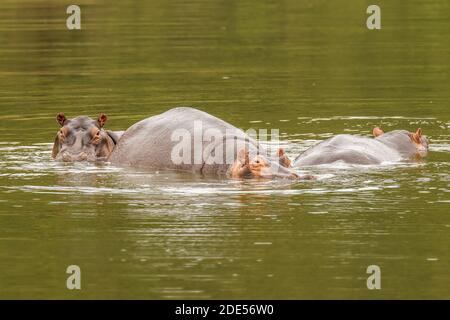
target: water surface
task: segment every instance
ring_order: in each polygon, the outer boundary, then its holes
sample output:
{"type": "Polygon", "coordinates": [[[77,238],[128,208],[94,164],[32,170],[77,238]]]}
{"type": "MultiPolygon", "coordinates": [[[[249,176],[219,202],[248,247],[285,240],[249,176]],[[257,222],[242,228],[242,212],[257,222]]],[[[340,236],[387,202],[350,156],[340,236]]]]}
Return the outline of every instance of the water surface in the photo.
{"type": "Polygon", "coordinates": [[[449,1],[382,1],[382,31],[368,31],[365,26],[367,1],[227,1],[122,1],[114,5],[107,1],[79,0],[82,11],[82,31],[68,31],[65,27],[65,5],[59,1],[5,1],[0,7],[0,235],[0,298],[189,298],[449,298],[450,264],[449,168],[450,164],[449,17],[449,1]],[[109,114],[108,129],[122,130],[140,120],[178,105],[192,105],[245,129],[279,129],[288,154],[293,157],[315,143],[339,133],[368,135],[376,124],[385,130],[422,128],[431,139],[430,155],[425,161],[359,168],[338,166],[302,169],[320,179],[306,182],[230,180],[186,174],[125,169],[105,164],[60,164],[51,159],[51,146],[58,128],[54,115],[64,111],[67,116],[109,114]],[[82,291],[66,290],[67,265],[80,265],[82,272],[82,291]],[[375,264],[382,268],[382,291],[368,291],[366,267],[375,264]]]}

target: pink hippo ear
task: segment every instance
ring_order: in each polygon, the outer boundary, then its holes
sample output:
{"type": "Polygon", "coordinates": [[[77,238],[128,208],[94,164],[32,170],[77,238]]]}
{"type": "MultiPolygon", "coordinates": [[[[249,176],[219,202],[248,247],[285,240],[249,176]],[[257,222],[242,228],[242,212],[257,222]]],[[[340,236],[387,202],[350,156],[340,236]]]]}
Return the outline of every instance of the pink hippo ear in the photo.
{"type": "Polygon", "coordinates": [[[415,134],[420,138],[422,137],[422,130],[423,129],[419,128],[417,129],[415,134]]]}
{"type": "Polygon", "coordinates": [[[375,127],[373,130],[373,136],[376,137],[380,136],[384,134],[384,131],[380,128],[379,127],[375,127]]]}
{"type": "Polygon", "coordinates": [[[421,128],[418,128],[415,133],[412,134],[411,137],[413,141],[419,144],[420,142],[421,144],[422,130],[421,128]]]}
{"type": "Polygon", "coordinates": [[[99,128],[102,128],[104,126],[108,119],[107,115],[103,113],[101,113],[98,118],[97,123],[99,128]]]}
{"type": "Polygon", "coordinates": [[[249,153],[245,148],[243,149],[242,149],[238,152],[237,157],[233,165],[232,165],[230,173],[232,178],[240,178],[248,176],[251,176],[251,174],[249,162],[249,153]]]}
{"type": "Polygon", "coordinates": [[[249,163],[249,152],[245,149],[241,149],[238,154],[237,160],[238,159],[242,164],[243,165],[248,165],[249,163]]]}
{"type": "Polygon", "coordinates": [[[291,161],[287,155],[286,154],[284,149],[283,148],[279,148],[277,152],[277,155],[279,159],[279,164],[282,166],[287,167],[291,167],[291,161]]]}

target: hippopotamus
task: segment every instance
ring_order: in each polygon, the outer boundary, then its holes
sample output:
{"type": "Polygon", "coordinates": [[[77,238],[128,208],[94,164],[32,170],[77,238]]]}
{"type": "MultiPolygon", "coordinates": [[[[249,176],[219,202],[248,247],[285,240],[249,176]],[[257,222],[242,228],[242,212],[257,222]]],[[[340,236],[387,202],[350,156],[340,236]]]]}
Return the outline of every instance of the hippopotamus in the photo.
{"type": "MultiPolygon", "coordinates": [[[[134,124],[124,132],[117,133],[103,130],[107,117],[102,113],[96,121],[86,117],[79,117],[72,120],[66,120],[62,113],[56,118],[62,127],[56,138],[53,155],[56,160],[71,161],[92,160],[105,160],[113,165],[162,170],[171,170],[188,171],[200,174],[213,174],[224,175],[234,178],[268,178],[311,179],[311,176],[300,176],[280,164],[282,160],[277,156],[271,157],[258,142],[251,138],[241,130],[226,122],[205,112],[189,107],[177,107],[134,124]]],[[[278,154],[284,155],[284,151],[280,150],[278,154]]]]}
{"type": "Polygon", "coordinates": [[[340,161],[348,164],[365,165],[373,165],[380,164],[384,162],[395,162],[407,159],[425,157],[428,151],[428,138],[422,134],[422,129],[418,129],[413,133],[403,130],[396,130],[386,133],[378,127],[373,128],[373,138],[355,135],[341,134],[321,142],[311,147],[295,158],[292,165],[294,167],[308,166],[328,164],[340,161]]]}
{"type": "Polygon", "coordinates": [[[270,157],[261,145],[241,130],[226,122],[205,112],[189,107],[177,107],[158,115],[146,119],[137,123],[126,130],[109,157],[108,161],[115,165],[124,165],[134,167],[142,167],[159,169],[189,171],[194,173],[223,175],[239,178],[300,178],[297,174],[280,165],[279,160],[274,157],[270,157]]]}
{"type": "Polygon", "coordinates": [[[69,120],[63,113],[59,113],[56,118],[61,127],[55,138],[52,153],[53,158],[60,161],[70,162],[81,161],[89,161],[106,160],[119,140],[123,132],[115,132],[102,129],[108,119],[105,114],[100,114],[96,121],[86,116],[82,116],[69,120]]]}

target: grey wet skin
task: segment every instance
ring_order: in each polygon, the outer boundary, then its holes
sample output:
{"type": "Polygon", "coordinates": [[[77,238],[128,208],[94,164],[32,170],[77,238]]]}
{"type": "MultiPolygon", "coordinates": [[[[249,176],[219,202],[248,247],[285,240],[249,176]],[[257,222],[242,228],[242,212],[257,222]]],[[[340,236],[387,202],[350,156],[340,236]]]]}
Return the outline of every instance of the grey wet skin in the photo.
{"type": "Polygon", "coordinates": [[[411,133],[405,130],[395,130],[390,132],[384,133],[375,138],[389,147],[396,149],[404,158],[409,158],[418,155],[423,157],[427,155],[429,143],[428,137],[422,134],[420,127],[415,133],[411,133]],[[418,133],[420,130],[420,136],[418,133]]]}
{"type": "Polygon", "coordinates": [[[228,123],[205,112],[189,107],[177,107],[161,114],[146,119],[135,124],[126,131],[111,154],[109,160],[112,164],[146,168],[188,171],[195,173],[225,175],[230,177],[293,178],[299,178],[296,174],[278,164],[278,160],[260,155],[262,148],[257,142],[249,137],[242,131],[228,123]],[[202,147],[203,155],[200,162],[195,160],[195,152],[194,139],[190,142],[191,149],[190,160],[181,163],[173,161],[173,151],[179,142],[173,139],[172,135],[179,130],[194,138],[196,124],[201,123],[201,137],[210,128],[220,133],[220,139],[212,141],[201,140],[197,145],[202,147]],[[214,161],[211,159],[217,156],[213,150],[223,150],[220,161],[214,161]]]}
{"type": "Polygon", "coordinates": [[[80,116],[73,119],[67,119],[63,113],[57,114],[57,121],[61,127],[56,136],[53,148],[52,155],[57,161],[71,162],[82,161],[101,161],[106,160],[109,156],[120,137],[121,133],[116,133],[104,130],[103,127],[107,120],[107,116],[101,113],[96,121],[86,116],[80,116]]]}
{"type": "Polygon", "coordinates": [[[386,161],[397,161],[415,158],[416,159],[426,156],[428,149],[428,138],[422,135],[422,130],[419,128],[414,134],[405,130],[396,130],[385,133],[377,127],[374,131],[375,138],[344,134],[338,135],[323,141],[313,146],[302,153],[294,160],[294,167],[329,164],[340,161],[350,164],[368,165],[379,164],[386,161]]]}
{"type": "MultiPolygon", "coordinates": [[[[190,171],[194,173],[224,175],[231,177],[250,178],[281,178],[298,179],[298,175],[279,164],[279,159],[261,155],[265,153],[260,145],[240,130],[230,124],[207,113],[190,107],[178,107],[161,114],[148,118],[137,123],[124,132],[104,131],[103,127],[107,120],[107,115],[101,114],[96,121],[86,116],[82,116],[69,120],[61,113],[57,115],[57,122],[62,126],[55,139],[53,150],[53,156],[56,160],[69,162],[84,161],[101,161],[106,160],[115,165],[159,169],[190,171]],[[204,149],[200,161],[196,163],[193,151],[188,163],[173,163],[172,153],[176,143],[172,136],[175,131],[181,129],[195,137],[195,123],[201,123],[201,137],[209,129],[213,129],[220,135],[220,139],[199,142],[204,149]],[[222,158],[218,160],[216,153],[217,149],[222,151],[222,158]]],[[[195,150],[193,139],[190,150],[195,150]]],[[[305,175],[306,180],[312,178],[305,175]]]]}

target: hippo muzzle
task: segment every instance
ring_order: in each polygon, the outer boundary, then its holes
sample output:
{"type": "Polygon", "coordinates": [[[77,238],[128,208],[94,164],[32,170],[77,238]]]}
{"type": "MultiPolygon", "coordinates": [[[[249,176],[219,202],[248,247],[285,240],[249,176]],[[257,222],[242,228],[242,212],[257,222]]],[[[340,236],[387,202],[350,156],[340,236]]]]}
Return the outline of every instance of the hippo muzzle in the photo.
{"type": "Polygon", "coordinates": [[[59,161],[68,162],[94,161],[96,160],[96,156],[93,152],[83,151],[79,152],[67,151],[62,150],[58,155],[55,160],[59,161]]]}

